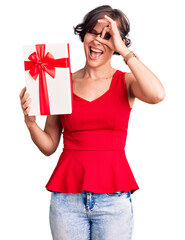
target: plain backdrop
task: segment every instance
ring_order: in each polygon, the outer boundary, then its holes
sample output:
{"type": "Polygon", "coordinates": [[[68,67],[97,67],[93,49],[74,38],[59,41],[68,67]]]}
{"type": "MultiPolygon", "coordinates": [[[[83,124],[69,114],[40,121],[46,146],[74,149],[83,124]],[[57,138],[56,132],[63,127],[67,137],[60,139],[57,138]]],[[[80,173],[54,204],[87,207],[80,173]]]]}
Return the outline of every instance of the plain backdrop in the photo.
{"type": "MultiPolygon", "coordinates": [[[[129,49],[136,52],[141,60],[161,81],[166,91],[166,98],[158,104],[149,104],[136,99],[135,103],[130,116],[126,149],[127,158],[140,189],[135,192],[132,196],[135,220],[133,240],[141,240],[185,239],[184,225],[185,203],[184,185],[185,181],[184,168],[185,155],[184,151],[185,133],[184,95],[185,91],[184,62],[185,47],[184,20],[185,22],[183,1],[158,1],[137,0],[127,1],[110,1],[96,0],[90,1],[34,0],[30,1],[24,0],[8,0],[0,3],[0,42],[0,74],[1,78],[0,97],[1,110],[0,127],[1,142],[0,181],[1,185],[0,210],[0,239],[7,240],[14,239],[25,240],[52,240],[49,225],[49,215],[50,193],[44,188],[56,165],[63,146],[62,137],[57,152],[48,157],[44,156],[32,142],[24,121],[24,117],[20,106],[19,93],[25,85],[23,58],[23,44],[70,42],[72,73],[85,66],[85,55],[83,49],[83,45],[73,31],[73,27],[80,23],[85,14],[97,6],[108,4],[123,11],[129,17],[131,30],[129,34],[132,44],[129,49]]],[[[129,67],[125,65],[121,56],[113,56],[111,66],[122,71],[130,72],[129,67]]],[[[45,116],[37,117],[37,122],[42,129],[45,123],[45,116]]]]}

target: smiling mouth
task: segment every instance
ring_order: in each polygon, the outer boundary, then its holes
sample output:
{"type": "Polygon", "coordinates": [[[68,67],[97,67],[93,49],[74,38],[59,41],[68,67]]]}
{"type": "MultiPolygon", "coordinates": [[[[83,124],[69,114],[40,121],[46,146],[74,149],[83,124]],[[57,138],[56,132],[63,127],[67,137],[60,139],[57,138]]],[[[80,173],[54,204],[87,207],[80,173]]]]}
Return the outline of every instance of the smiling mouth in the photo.
{"type": "Polygon", "coordinates": [[[95,49],[92,47],[90,47],[89,50],[89,55],[92,60],[96,60],[100,58],[103,53],[103,51],[95,49]]]}

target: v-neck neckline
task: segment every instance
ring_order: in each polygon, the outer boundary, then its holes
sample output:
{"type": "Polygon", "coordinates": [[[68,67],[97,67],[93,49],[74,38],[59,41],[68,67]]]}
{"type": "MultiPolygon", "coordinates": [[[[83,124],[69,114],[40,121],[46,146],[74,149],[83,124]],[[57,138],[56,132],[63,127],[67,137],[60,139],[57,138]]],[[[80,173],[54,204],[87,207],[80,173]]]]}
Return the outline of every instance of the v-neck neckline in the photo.
{"type": "Polygon", "coordinates": [[[88,103],[92,103],[102,98],[109,93],[112,88],[113,83],[116,73],[120,70],[116,70],[113,75],[111,81],[109,89],[103,94],[99,97],[93,100],[94,101],[89,101],[79,96],[73,92],[73,96],[79,99],[80,100],[84,101],[88,103]]]}

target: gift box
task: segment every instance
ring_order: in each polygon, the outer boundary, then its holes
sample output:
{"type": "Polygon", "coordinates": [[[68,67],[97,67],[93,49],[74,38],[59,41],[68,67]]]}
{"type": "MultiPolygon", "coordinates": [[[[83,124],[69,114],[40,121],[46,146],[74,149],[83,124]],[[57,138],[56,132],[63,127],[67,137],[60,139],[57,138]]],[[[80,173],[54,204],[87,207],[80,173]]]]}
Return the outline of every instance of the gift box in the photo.
{"type": "Polygon", "coordinates": [[[26,84],[27,92],[30,92],[30,97],[32,101],[29,106],[31,107],[29,114],[29,116],[47,115],[68,114],[72,113],[72,82],[71,71],[70,58],[69,43],[59,43],[57,44],[48,44],[26,45],[23,46],[24,63],[26,84]]]}

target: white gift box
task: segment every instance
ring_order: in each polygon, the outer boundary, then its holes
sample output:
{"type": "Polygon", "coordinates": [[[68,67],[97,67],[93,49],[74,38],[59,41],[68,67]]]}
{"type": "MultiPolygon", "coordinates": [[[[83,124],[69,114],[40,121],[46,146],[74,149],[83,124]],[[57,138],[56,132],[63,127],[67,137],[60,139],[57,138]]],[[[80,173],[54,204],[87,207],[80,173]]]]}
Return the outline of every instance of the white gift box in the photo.
{"type": "Polygon", "coordinates": [[[25,70],[26,87],[32,101],[29,106],[31,107],[29,114],[29,116],[49,115],[68,114],[72,114],[72,84],[71,69],[70,60],[69,43],[59,43],[57,44],[48,44],[26,45],[23,46],[23,50],[25,70]]]}

